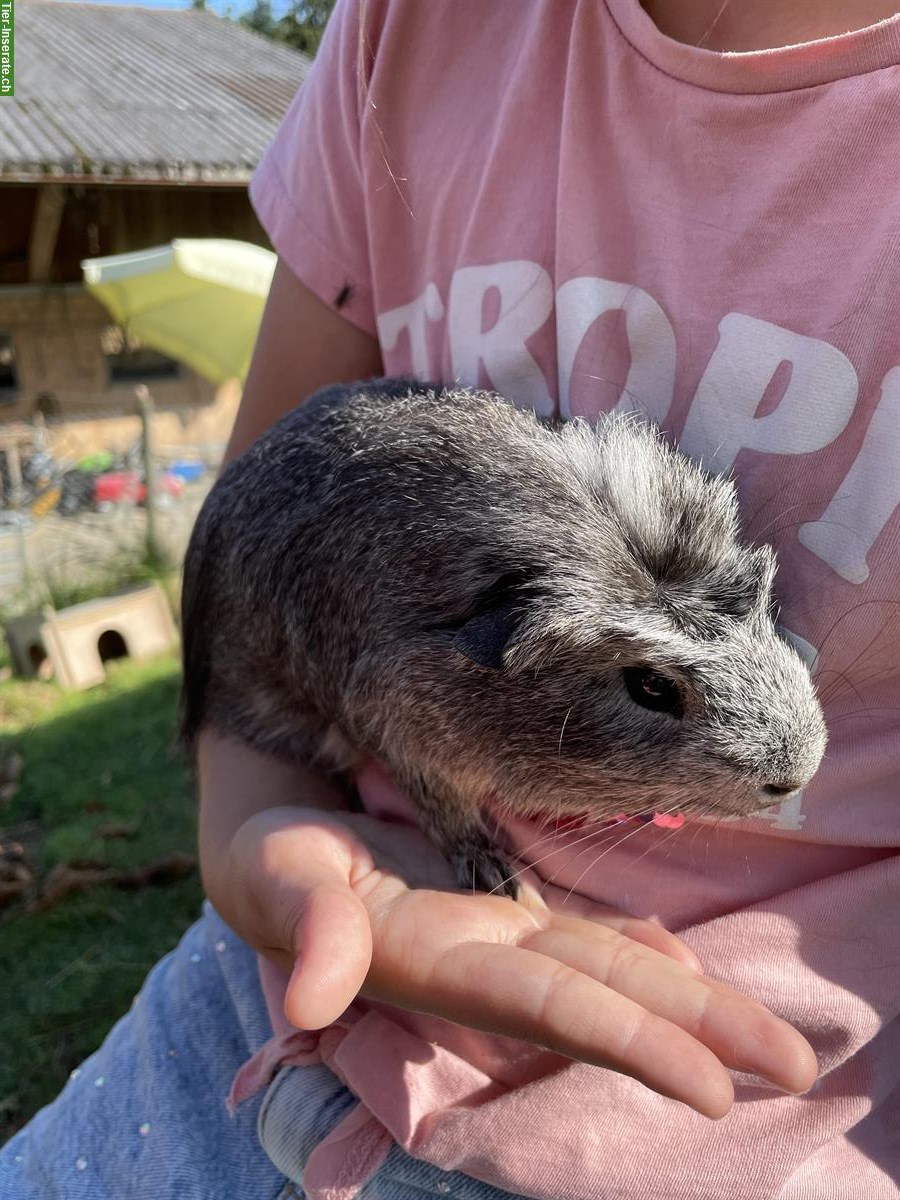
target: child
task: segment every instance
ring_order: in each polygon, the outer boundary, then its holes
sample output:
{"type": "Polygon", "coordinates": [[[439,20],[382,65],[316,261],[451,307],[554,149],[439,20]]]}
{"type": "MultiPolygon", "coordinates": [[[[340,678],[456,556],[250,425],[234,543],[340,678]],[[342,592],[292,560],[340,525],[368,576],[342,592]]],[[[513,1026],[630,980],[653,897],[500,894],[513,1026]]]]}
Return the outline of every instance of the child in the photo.
{"type": "MultiPolygon", "coordinates": [[[[778,549],[782,622],[815,667],[832,735],[826,763],[805,793],[750,821],[667,828],[638,821],[586,842],[578,829],[545,836],[525,823],[507,831],[533,869],[525,904],[429,891],[446,883],[442,865],[396,818],[403,804],[373,766],[359,782],[369,815],[346,815],[324,781],[207,737],[200,751],[202,865],[212,910],[151,975],[137,1005],[61,1096],[0,1153],[0,1197],[291,1196],[295,1180],[312,1196],[607,1197],[892,1197],[897,1194],[900,960],[896,923],[900,762],[900,373],[893,307],[898,281],[896,159],[900,88],[900,19],[846,31],[836,3],[738,4],[597,0],[349,0],[338,5],[315,66],[255,178],[251,196],[281,258],[233,439],[234,453],[320,384],[383,372],[487,384],[540,413],[591,418],[618,405],[645,412],[712,468],[734,471],[751,535],[778,549]],[[818,1058],[819,1082],[804,1039],[738,993],[765,1003],[808,1038],[818,1058]],[[249,945],[262,952],[267,1018],[249,945]],[[233,1124],[221,1101],[235,1075],[233,1124]],[[683,943],[642,919],[657,916],[683,943]],[[725,1065],[738,1070],[734,1104],[725,1065]]],[[[871,0],[854,24],[891,17],[891,4],[871,0]]]]}

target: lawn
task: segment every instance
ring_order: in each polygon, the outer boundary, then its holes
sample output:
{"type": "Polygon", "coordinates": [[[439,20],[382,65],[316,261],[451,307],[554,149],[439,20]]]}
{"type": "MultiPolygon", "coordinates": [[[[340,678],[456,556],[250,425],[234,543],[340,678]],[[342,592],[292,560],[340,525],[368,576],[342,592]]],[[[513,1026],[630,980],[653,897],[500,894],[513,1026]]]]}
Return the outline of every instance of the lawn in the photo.
{"type": "MultiPolygon", "coordinates": [[[[44,879],[53,866],[142,868],[176,852],[194,854],[195,805],[186,766],[175,746],[175,715],[180,673],[173,657],[146,664],[112,663],[107,685],[82,694],[65,694],[50,684],[14,682],[0,683],[0,753],[15,749],[25,758],[20,788],[11,800],[0,804],[0,843],[20,842],[37,880],[44,879]]],[[[0,1046],[0,1144],[58,1091],[69,1071],[98,1046],[114,1021],[127,1010],[149,967],[174,944],[199,911],[202,890],[195,870],[185,878],[129,892],[106,884],[67,896],[43,911],[30,911],[21,900],[0,911],[0,1046]]]]}

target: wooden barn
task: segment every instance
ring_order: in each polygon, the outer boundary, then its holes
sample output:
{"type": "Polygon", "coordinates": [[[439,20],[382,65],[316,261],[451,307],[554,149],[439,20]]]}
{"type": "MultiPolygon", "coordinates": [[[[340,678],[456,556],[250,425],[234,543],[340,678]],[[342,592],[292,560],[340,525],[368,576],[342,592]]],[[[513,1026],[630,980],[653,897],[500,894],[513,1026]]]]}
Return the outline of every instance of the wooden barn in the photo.
{"type": "Polygon", "coordinates": [[[185,368],[127,339],[81,285],[80,260],[163,244],[176,237],[228,236],[267,245],[247,198],[247,181],[309,66],[309,58],[205,11],[125,7],[59,0],[20,0],[16,7],[16,96],[0,101],[0,425],[28,421],[39,412],[52,423],[134,411],[133,388],[136,380],[151,382],[157,407],[179,413],[184,419],[216,405],[216,389],[185,368]]]}

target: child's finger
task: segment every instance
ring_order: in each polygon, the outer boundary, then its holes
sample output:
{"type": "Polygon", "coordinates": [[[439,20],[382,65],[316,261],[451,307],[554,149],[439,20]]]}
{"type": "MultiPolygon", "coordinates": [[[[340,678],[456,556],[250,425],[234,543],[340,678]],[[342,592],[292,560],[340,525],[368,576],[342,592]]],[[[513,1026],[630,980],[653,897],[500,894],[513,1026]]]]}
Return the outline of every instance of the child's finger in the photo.
{"type": "Polygon", "coordinates": [[[702,972],[702,964],[694,952],[688,948],[682,940],[653,921],[633,917],[611,908],[605,907],[575,893],[569,894],[556,887],[542,888],[540,880],[530,872],[524,871],[521,877],[525,884],[519,902],[527,906],[536,900],[542,910],[551,909],[557,921],[587,921],[617,931],[632,940],[643,944],[683,964],[694,972],[702,972]]]}
{"type": "MultiPolygon", "coordinates": [[[[694,973],[702,972],[702,964],[694,952],[688,948],[682,940],[653,921],[635,918],[614,910],[592,906],[592,910],[577,924],[583,929],[583,920],[589,920],[593,926],[600,926],[623,936],[633,942],[641,944],[678,962],[694,973]]],[[[567,918],[557,918],[556,922],[565,922],[567,918]]]]}
{"type": "Polygon", "coordinates": [[[815,1080],[817,1064],[811,1047],[797,1031],[759,1004],[731,990],[718,987],[626,939],[605,937],[586,937],[584,931],[550,928],[525,937],[521,944],[589,976],[682,1029],[709,1048],[725,1066],[753,1072],[792,1092],[806,1091],[815,1080]]]}
{"type": "Polygon", "coordinates": [[[479,1029],[532,1042],[569,1057],[630,1075],[655,1091],[685,1103],[710,1118],[724,1117],[733,1103],[733,1086],[726,1070],[712,1052],[685,1031],[584,974],[538,952],[515,946],[472,942],[451,947],[433,962],[427,978],[393,993],[391,987],[378,988],[383,999],[427,1012],[479,1029]]]}

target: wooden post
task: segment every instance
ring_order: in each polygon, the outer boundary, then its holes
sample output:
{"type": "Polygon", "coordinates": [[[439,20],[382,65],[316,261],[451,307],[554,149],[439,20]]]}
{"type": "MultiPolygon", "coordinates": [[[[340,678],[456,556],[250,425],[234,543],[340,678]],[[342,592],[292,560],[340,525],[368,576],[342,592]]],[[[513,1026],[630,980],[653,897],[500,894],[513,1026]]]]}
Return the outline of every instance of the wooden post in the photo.
{"type": "Polygon", "coordinates": [[[7,469],[9,477],[9,495],[7,499],[8,508],[17,509],[21,507],[23,496],[23,488],[21,467],[20,448],[17,440],[14,435],[5,444],[7,469]]]}
{"type": "Polygon", "coordinates": [[[54,255],[65,202],[65,188],[58,184],[45,184],[38,188],[38,196],[31,231],[28,253],[28,274],[30,282],[40,284],[48,283],[51,275],[54,255]]]}
{"type": "Polygon", "coordinates": [[[141,384],[136,386],[135,391],[142,427],[142,450],[144,477],[146,492],[145,500],[146,518],[146,550],[148,558],[154,564],[161,562],[164,552],[158,534],[158,514],[156,504],[157,495],[156,480],[153,455],[152,420],[154,410],[152,398],[146,385],[141,384]]]}

